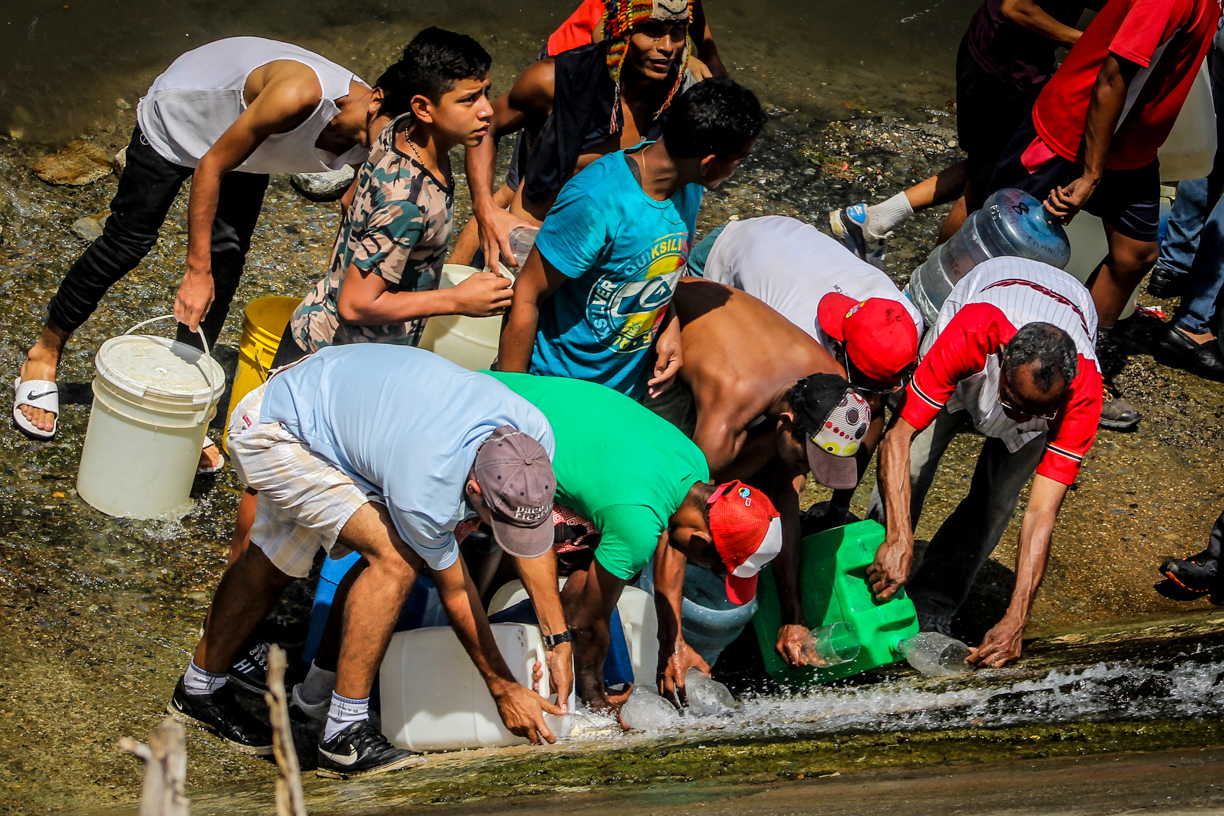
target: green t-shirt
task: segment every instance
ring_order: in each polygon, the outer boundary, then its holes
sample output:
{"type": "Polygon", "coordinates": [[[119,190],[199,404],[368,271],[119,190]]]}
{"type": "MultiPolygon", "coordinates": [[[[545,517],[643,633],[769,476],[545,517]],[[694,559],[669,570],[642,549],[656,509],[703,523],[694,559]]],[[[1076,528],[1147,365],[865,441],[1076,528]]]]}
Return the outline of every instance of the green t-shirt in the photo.
{"type": "Polygon", "coordinates": [[[676,510],[694,482],[709,480],[708,464],[699,448],[673,425],[626,396],[603,385],[573,379],[510,373],[488,372],[539,409],[551,424],[556,442],[554,468],[557,479],[556,501],[591,519],[602,536],[594,557],[611,573],[627,582],[648,563],[672,513],[676,510]]]}

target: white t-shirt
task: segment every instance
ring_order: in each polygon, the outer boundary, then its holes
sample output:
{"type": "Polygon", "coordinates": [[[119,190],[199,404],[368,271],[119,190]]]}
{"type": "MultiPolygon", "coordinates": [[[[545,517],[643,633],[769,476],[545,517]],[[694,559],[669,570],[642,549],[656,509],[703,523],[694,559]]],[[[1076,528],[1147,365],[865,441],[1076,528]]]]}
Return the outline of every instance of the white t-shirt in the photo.
{"type": "Polygon", "coordinates": [[[857,302],[876,297],[899,302],[912,317],[919,337],[923,334],[924,323],[920,312],[884,272],[861,260],[835,240],[808,224],[786,216],[766,216],[730,222],[717,237],[705,263],[703,277],[733,287],[757,297],[829,349],[831,341],[817,323],[817,308],[822,298],[833,291],[843,294],[857,302]]]}

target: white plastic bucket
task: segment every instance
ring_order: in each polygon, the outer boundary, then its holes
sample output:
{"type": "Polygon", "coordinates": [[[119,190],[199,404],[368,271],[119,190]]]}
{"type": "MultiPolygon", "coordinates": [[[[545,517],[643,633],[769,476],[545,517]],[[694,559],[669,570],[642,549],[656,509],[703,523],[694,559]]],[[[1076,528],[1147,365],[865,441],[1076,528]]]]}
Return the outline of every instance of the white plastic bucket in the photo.
{"type": "MultiPolygon", "coordinates": [[[[420,347],[434,352],[467,370],[477,371],[489,368],[497,355],[502,324],[502,316],[479,318],[458,315],[442,315],[429,318],[419,343],[420,347]]],[[[443,268],[438,289],[452,288],[478,271],[472,267],[458,264],[446,264],[443,268]]],[[[503,265],[499,271],[503,276],[513,279],[513,275],[503,265]]]]}
{"type": "MultiPolygon", "coordinates": [[[[450,627],[433,627],[395,633],[380,668],[380,687],[382,730],[395,746],[417,751],[439,751],[524,744],[528,741],[507,731],[485,683],[450,627]]],[[[545,650],[538,626],[524,624],[502,623],[491,625],[494,639],[514,678],[525,687],[531,688],[533,668],[537,660],[545,665],[540,687],[547,690],[549,680],[545,650]]],[[[577,699],[572,691],[566,716],[545,715],[545,722],[559,739],[570,734],[577,699]]]]}
{"type": "Polygon", "coordinates": [[[94,399],[78,472],[77,493],[92,506],[111,516],[144,519],[182,516],[190,507],[189,497],[206,431],[225,386],[224,370],[207,353],[170,339],[132,334],[134,330],[155,321],[173,317],[168,315],[139,323],[123,335],[106,341],[95,356],[94,399]]]}
{"type": "MultiPolygon", "coordinates": [[[[633,669],[635,685],[655,685],[658,659],[658,628],[657,613],[652,595],[636,587],[625,586],[617,605],[633,669]]],[[[529,597],[521,582],[515,579],[499,588],[490,601],[488,614],[493,615],[525,600],[529,597]]],[[[560,587],[565,585],[566,577],[559,578],[560,587]]]]}
{"type": "Polygon", "coordinates": [[[1211,172],[1216,148],[1216,118],[1213,104],[1208,60],[1204,60],[1186,99],[1170,133],[1158,152],[1161,181],[1166,182],[1204,178],[1211,172]]]}

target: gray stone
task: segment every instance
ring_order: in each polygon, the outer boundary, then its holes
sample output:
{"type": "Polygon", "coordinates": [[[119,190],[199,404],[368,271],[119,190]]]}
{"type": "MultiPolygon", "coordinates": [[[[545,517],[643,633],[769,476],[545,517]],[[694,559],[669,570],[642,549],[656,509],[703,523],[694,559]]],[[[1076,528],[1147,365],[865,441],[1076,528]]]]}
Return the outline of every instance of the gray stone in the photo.
{"type": "Polygon", "coordinates": [[[116,107],[120,110],[126,111],[131,109],[132,105],[122,98],[118,98],[116,101],[116,107]]]}
{"type": "Polygon", "coordinates": [[[43,157],[34,163],[33,172],[40,179],[48,184],[78,186],[90,184],[112,173],[111,157],[99,147],[80,141],[73,141],[63,150],[58,153],[43,157]]]}
{"type": "Polygon", "coordinates": [[[346,166],[340,170],[320,173],[305,173],[291,174],[290,179],[291,185],[300,193],[309,200],[319,202],[333,201],[339,199],[351,184],[355,175],[354,169],[350,166],[346,166]]]}
{"type": "Polygon", "coordinates": [[[109,210],[77,219],[71,226],[71,231],[78,237],[87,242],[92,242],[102,235],[104,226],[110,214],[109,210]]]}

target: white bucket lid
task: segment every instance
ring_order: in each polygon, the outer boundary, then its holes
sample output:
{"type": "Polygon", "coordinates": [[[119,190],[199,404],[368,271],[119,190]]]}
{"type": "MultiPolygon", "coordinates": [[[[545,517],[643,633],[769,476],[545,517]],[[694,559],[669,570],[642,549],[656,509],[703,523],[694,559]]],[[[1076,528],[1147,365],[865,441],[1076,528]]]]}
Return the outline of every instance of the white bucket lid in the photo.
{"type": "Polygon", "coordinates": [[[214,359],[197,349],[170,339],[144,335],[125,335],[107,340],[95,356],[95,366],[99,376],[112,386],[138,399],[149,399],[194,405],[209,404],[219,399],[225,384],[224,371],[214,359]]]}

